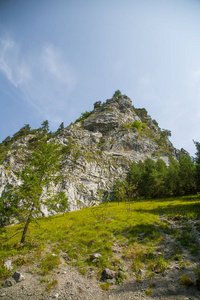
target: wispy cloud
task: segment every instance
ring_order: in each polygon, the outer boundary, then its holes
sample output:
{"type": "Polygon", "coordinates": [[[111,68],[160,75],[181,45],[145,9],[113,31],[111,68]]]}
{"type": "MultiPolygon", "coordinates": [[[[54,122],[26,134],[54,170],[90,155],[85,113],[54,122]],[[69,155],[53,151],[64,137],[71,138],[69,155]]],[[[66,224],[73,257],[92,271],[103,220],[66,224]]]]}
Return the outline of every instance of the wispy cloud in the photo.
{"type": "Polygon", "coordinates": [[[44,68],[58,81],[62,84],[66,84],[69,87],[73,87],[75,83],[75,77],[71,68],[67,62],[65,60],[60,50],[56,49],[53,45],[47,45],[43,47],[42,56],[42,60],[44,68]]]}
{"type": "Polygon", "coordinates": [[[31,52],[24,52],[21,46],[13,40],[9,38],[6,39],[0,39],[0,71],[4,74],[7,79],[23,97],[23,101],[28,102],[40,114],[45,118],[56,123],[60,121],[59,112],[65,108],[67,108],[67,97],[76,85],[76,76],[74,71],[63,54],[62,51],[51,44],[40,45],[36,51],[32,50],[31,52]]]}
{"type": "Polygon", "coordinates": [[[5,75],[10,82],[16,87],[20,86],[22,83],[30,78],[30,74],[28,69],[25,63],[21,59],[21,55],[19,46],[12,40],[10,39],[4,39],[6,40],[1,39],[0,42],[0,69],[5,75]]]}

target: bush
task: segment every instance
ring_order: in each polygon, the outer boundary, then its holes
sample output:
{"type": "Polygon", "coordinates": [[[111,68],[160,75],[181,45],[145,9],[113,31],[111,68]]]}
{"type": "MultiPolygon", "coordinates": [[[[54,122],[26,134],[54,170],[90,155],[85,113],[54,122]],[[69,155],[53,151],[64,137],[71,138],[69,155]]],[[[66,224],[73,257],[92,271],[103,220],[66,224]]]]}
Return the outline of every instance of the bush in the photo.
{"type": "Polygon", "coordinates": [[[105,282],[101,282],[103,283],[100,283],[100,288],[101,286],[102,290],[106,291],[109,290],[110,286],[110,283],[105,282]]]}
{"type": "Polygon", "coordinates": [[[190,277],[186,274],[185,274],[181,276],[180,279],[181,284],[187,287],[191,286],[195,283],[194,282],[191,277],[190,277]]]}
{"type": "Polygon", "coordinates": [[[41,270],[43,275],[47,274],[60,264],[60,259],[58,255],[54,255],[49,253],[50,254],[47,254],[43,260],[42,260],[40,264],[41,270]]]}
{"type": "Polygon", "coordinates": [[[82,121],[90,116],[92,112],[91,111],[87,111],[83,113],[81,113],[81,115],[77,120],[76,118],[75,123],[82,121]]]}
{"type": "Polygon", "coordinates": [[[120,90],[116,90],[114,94],[113,93],[113,98],[116,98],[117,99],[121,97],[122,95],[120,90]]]}

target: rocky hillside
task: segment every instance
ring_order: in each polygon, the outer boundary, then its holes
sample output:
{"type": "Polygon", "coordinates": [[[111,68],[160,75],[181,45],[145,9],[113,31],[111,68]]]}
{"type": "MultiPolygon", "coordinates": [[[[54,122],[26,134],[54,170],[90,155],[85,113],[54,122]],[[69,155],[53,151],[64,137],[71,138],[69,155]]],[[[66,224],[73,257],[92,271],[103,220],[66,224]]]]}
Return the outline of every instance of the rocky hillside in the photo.
{"type": "MultiPolygon", "coordinates": [[[[83,115],[79,120],[56,133],[52,138],[63,147],[63,153],[60,172],[63,177],[61,184],[56,189],[64,192],[68,198],[70,211],[79,209],[83,207],[90,206],[99,201],[101,197],[99,192],[104,191],[111,192],[114,180],[123,178],[126,176],[130,163],[134,161],[144,160],[147,156],[153,159],[162,158],[167,164],[171,155],[178,158],[181,151],[174,148],[172,144],[169,140],[170,132],[166,130],[161,130],[155,120],[150,117],[145,109],[138,109],[134,108],[131,99],[126,96],[121,96],[106,100],[106,103],[96,102],[93,111],[83,115]]],[[[36,130],[30,134],[22,136],[13,143],[10,148],[0,166],[0,194],[3,192],[7,184],[14,185],[20,184],[15,175],[18,169],[23,168],[28,142],[41,133],[36,130]]]]}

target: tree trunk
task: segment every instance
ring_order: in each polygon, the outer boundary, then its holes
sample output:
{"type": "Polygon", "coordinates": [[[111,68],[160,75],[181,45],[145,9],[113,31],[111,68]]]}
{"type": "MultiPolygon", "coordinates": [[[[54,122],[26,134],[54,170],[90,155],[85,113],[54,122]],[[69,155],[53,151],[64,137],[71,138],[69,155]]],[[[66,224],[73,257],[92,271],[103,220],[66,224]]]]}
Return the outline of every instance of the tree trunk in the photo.
{"type": "Polygon", "coordinates": [[[31,214],[29,214],[27,221],[26,221],[22,236],[21,241],[21,243],[24,243],[26,238],[26,234],[28,229],[29,224],[31,220],[31,214]]]}

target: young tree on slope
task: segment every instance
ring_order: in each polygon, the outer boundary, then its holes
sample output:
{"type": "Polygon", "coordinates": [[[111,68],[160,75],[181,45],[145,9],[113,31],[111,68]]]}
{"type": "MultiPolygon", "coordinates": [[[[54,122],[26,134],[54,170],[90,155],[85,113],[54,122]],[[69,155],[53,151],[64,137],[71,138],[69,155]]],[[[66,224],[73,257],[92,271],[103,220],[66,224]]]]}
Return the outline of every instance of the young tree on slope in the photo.
{"type": "Polygon", "coordinates": [[[22,171],[18,172],[17,176],[21,183],[18,187],[9,187],[6,193],[1,198],[1,203],[4,202],[4,207],[7,205],[8,217],[12,217],[23,223],[23,231],[21,239],[21,243],[25,242],[27,232],[29,225],[34,219],[42,214],[42,207],[44,206],[49,210],[62,211],[67,209],[67,199],[64,193],[60,192],[52,196],[52,191],[56,184],[63,178],[57,174],[60,168],[59,158],[62,152],[59,150],[59,146],[52,141],[48,141],[43,139],[39,143],[37,147],[27,159],[26,165],[22,171]],[[43,196],[45,191],[45,197],[43,196]]]}
{"type": "Polygon", "coordinates": [[[195,153],[196,155],[195,159],[196,169],[196,179],[197,191],[200,192],[200,142],[198,142],[194,141],[194,143],[196,147],[197,152],[195,153]]]}

